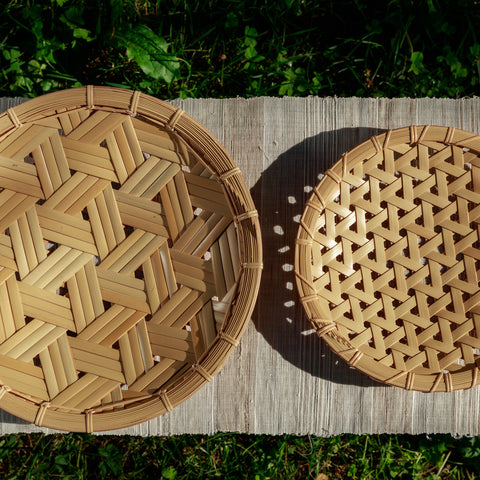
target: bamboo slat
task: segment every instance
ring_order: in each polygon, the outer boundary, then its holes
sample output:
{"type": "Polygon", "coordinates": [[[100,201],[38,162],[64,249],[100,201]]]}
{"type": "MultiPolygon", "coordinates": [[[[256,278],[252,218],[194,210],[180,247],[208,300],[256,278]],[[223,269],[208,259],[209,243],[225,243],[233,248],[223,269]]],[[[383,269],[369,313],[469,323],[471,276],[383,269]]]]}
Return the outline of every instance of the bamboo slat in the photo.
{"type": "Polygon", "coordinates": [[[117,429],[153,418],[177,406],[209,381],[225,362],[232,349],[219,356],[215,348],[226,332],[231,317],[235,324],[234,343],[241,337],[257,296],[261,266],[261,240],[257,220],[254,237],[237,219],[253,209],[253,203],[236,166],[220,144],[197,122],[168,104],[139,93],[114,88],[88,87],[50,94],[18,106],[0,117],[0,382],[6,389],[0,399],[0,407],[37,424],[63,430],[86,431],[117,429]],[[255,273],[237,294],[225,299],[226,285],[240,284],[244,271],[238,266],[243,263],[258,264],[255,273]],[[212,302],[225,301],[231,309],[221,325],[214,319],[212,302]],[[214,261],[222,271],[222,287],[217,286],[212,265],[214,247],[219,252],[214,261]],[[223,179],[226,172],[233,172],[240,191],[234,193],[230,177],[223,179]]]}

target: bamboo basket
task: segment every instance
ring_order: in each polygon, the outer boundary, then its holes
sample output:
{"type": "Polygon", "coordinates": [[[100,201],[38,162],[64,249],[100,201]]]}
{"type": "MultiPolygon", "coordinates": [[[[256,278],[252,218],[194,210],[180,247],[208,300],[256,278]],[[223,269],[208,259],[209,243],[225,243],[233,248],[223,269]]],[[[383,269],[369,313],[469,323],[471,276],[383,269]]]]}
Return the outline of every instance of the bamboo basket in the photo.
{"type": "Polygon", "coordinates": [[[373,137],[345,154],[322,178],[306,205],[296,240],[295,269],[299,294],[307,315],[317,332],[335,352],[350,364],[376,380],[400,387],[428,392],[443,392],[473,387],[480,382],[477,365],[480,357],[480,242],[480,136],[457,129],[435,126],[414,126],[390,131],[373,137]]]}
{"type": "Polygon", "coordinates": [[[102,431],[131,426],[169,411],[195,393],[219,371],[244,332],[258,293],[262,262],[261,237],[257,212],[240,172],[222,146],[203,126],[172,105],[134,91],[92,86],[48,94],[11,108],[0,116],[0,408],[37,425],[72,431],[102,431]]]}

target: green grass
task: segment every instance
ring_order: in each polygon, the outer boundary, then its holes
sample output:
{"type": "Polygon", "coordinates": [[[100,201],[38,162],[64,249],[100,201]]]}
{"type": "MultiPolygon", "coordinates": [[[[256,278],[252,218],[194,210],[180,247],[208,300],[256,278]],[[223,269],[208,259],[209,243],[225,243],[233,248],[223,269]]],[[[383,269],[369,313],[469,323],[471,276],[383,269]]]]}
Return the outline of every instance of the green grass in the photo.
{"type": "Polygon", "coordinates": [[[0,10],[0,93],[4,95],[34,96],[53,90],[86,84],[116,85],[163,97],[221,97],[275,95],[432,96],[454,97],[478,95],[480,91],[480,42],[477,37],[480,26],[480,2],[471,0],[392,0],[385,2],[350,0],[227,0],[26,0],[6,0],[0,10]]]}
{"type": "Polygon", "coordinates": [[[75,434],[45,436],[40,434],[3,436],[0,440],[0,477],[11,479],[47,479],[56,477],[78,479],[92,478],[133,479],[208,479],[212,478],[231,479],[316,479],[321,480],[341,478],[364,479],[448,479],[477,478],[480,473],[480,439],[456,439],[442,434],[430,438],[423,436],[389,435],[367,436],[345,435],[330,438],[282,436],[252,436],[228,433],[209,436],[192,436],[147,438],[81,435],[75,434]]]}

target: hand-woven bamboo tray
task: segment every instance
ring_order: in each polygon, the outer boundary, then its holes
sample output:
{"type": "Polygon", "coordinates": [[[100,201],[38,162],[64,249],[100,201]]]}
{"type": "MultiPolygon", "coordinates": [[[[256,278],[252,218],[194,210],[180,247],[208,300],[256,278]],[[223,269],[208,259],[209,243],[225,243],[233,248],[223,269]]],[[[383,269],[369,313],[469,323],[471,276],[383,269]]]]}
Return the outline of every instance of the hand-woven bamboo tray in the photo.
{"type": "Polygon", "coordinates": [[[299,293],[306,312],[318,333],[334,351],[352,365],[377,380],[408,389],[431,392],[470,388],[480,383],[477,366],[480,356],[480,221],[480,137],[458,129],[432,126],[419,126],[389,131],[371,138],[344,155],[325,175],[315,189],[305,208],[297,238],[295,265],[299,293]]]}
{"type": "Polygon", "coordinates": [[[192,395],[216,374],[240,339],[255,303],[261,272],[261,240],[257,212],[239,170],[222,147],[200,124],[169,104],[137,92],[103,87],[88,87],[49,94],[9,109],[0,120],[0,407],[35,424],[71,431],[99,431],[126,427],[165,413],[192,395]]]}

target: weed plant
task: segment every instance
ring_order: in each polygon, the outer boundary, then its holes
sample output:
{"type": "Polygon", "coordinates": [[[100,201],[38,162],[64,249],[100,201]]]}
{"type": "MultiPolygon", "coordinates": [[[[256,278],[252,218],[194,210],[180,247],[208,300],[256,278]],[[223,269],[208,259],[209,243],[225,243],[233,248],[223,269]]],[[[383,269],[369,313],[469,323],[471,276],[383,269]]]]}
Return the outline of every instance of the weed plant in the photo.
{"type": "Polygon", "coordinates": [[[413,96],[463,97],[478,94],[480,81],[480,44],[476,36],[480,26],[480,2],[471,0],[393,0],[382,2],[363,0],[156,0],[4,0],[0,9],[0,95],[35,96],[49,91],[88,84],[110,85],[136,89],[162,98],[185,97],[248,97],[264,95],[413,96]]]}

